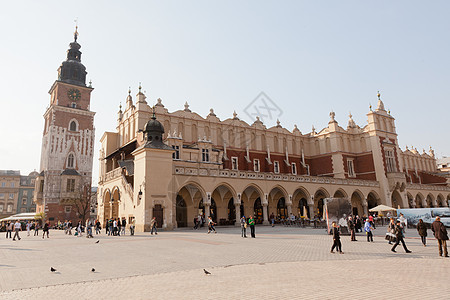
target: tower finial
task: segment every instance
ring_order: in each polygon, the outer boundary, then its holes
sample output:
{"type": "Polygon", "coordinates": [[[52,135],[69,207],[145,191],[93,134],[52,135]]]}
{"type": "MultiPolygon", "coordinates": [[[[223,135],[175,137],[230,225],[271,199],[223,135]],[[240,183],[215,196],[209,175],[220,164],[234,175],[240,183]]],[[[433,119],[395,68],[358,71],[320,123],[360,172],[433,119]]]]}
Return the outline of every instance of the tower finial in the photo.
{"type": "Polygon", "coordinates": [[[379,101],[380,99],[380,97],[381,95],[379,91],[377,91],[377,96],[379,101]]]}
{"type": "Polygon", "coordinates": [[[153,106],[152,109],[152,119],[156,120],[154,119],[156,119],[155,110],[155,106],[153,106]]]}
{"type": "Polygon", "coordinates": [[[77,38],[79,34],[78,31],[78,19],[77,17],[74,21],[76,25],[75,28],[74,37],[74,41],[77,42],[77,38]]]}
{"type": "Polygon", "coordinates": [[[139,93],[141,93],[142,85],[141,87],[141,82],[139,82],[139,93]]]}
{"type": "Polygon", "coordinates": [[[131,87],[129,87],[128,94],[131,95],[131,87]]]}

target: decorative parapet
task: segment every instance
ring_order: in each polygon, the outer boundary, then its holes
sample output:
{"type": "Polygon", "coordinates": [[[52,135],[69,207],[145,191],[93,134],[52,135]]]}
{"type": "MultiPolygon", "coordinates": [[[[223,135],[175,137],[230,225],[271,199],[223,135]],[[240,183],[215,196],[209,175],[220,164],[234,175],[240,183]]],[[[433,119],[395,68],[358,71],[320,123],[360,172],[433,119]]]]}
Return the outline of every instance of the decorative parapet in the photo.
{"type": "Polygon", "coordinates": [[[450,187],[448,186],[429,185],[419,184],[411,183],[407,183],[407,186],[406,184],[407,189],[422,190],[428,190],[441,191],[445,191],[450,192],[450,187]]]}
{"type": "Polygon", "coordinates": [[[117,168],[111,171],[106,173],[104,178],[101,178],[104,180],[101,182],[108,182],[108,181],[116,179],[121,177],[122,175],[122,168],[120,167],[117,168]]]}
{"type": "Polygon", "coordinates": [[[192,168],[175,166],[173,175],[202,176],[248,179],[261,180],[286,181],[325,184],[350,185],[360,186],[379,187],[379,182],[375,181],[355,179],[341,179],[324,177],[278,174],[259,172],[245,171],[223,170],[203,168],[192,168]]]}

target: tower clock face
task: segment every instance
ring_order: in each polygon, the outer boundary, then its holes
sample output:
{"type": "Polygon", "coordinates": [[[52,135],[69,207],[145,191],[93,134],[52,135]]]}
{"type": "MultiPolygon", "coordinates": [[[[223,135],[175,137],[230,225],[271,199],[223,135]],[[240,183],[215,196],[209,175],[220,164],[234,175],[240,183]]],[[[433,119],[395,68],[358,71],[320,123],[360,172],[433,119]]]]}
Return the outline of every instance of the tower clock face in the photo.
{"type": "Polygon", "coordinates": [[[81,96],[81,94],[79,90],[77,89],[70,89],[68,92],[68,96],[71,100],[76,101],[80,100],[81,96]]]}

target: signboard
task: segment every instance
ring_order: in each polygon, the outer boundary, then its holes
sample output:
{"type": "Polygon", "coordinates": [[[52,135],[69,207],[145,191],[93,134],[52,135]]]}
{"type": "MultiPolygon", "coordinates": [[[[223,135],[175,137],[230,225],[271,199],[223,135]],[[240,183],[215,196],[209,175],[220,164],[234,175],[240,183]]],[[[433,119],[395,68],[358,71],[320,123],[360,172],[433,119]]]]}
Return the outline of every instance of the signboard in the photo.
{"type": "Polygon", "coordinates": [[[425,223],[430,224],[434,222],[436,217],[438,216],[441,218],[441,222],[447,227],[450,227],[450,208],[446,207],[440,207],[438,208],[425,208],[403,209],[397,209],[397,217],[402,213],[406,219],[407,217],[408,224],[416,225],[421,218],[425,223]]]}

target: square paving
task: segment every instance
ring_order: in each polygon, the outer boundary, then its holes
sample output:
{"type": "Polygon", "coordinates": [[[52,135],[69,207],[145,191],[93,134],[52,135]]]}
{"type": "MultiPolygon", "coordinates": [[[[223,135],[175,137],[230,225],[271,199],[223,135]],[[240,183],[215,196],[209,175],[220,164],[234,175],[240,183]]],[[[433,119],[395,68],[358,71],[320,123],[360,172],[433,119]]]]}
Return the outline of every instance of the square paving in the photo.
{"type": "Polygon", "coordinates": [[[240,227],[219,227],[216,234],[207,234],[205,228],[198,231],[190,229],[161,232],[156,236],[145,233],[115,237],[105,235],[104,231],[93,239],[65,235],[63,231],[50,231],[50,240],[40,237],[26,236],[26,232],[21,232],[22,239],[15,242],[0,235],[0,299],[85,299],[92,298],[103,299],[123,297],[130,299],[190,299],[194,298],[211,299],[240,299],[249,297],[265,299],[284,298],[309,298],[338,299],[353,296],[386,299],[398,296],[419,299],[446,298],[449,293],[450,258],[438,257],[437,243],[429,231],[428,247],[423,247],[414,228],[406,231],[406,243],[412,254],[406,254],[400,245],[394,254],[384,239],[385,228],[376,228],[374,243],[368,243],[362,233],[358,234],[358,242],[351,242],[349,236],[342,236],[343,254],[330,254],[332,239],[323,229],[257,226],[255,239],[240,237],[240,227]],[[212,275],[204,274],[203,269],[208,270],[212,275]],[[57,272],[50,272],[50,267],[56,268],[57,272]]]}

